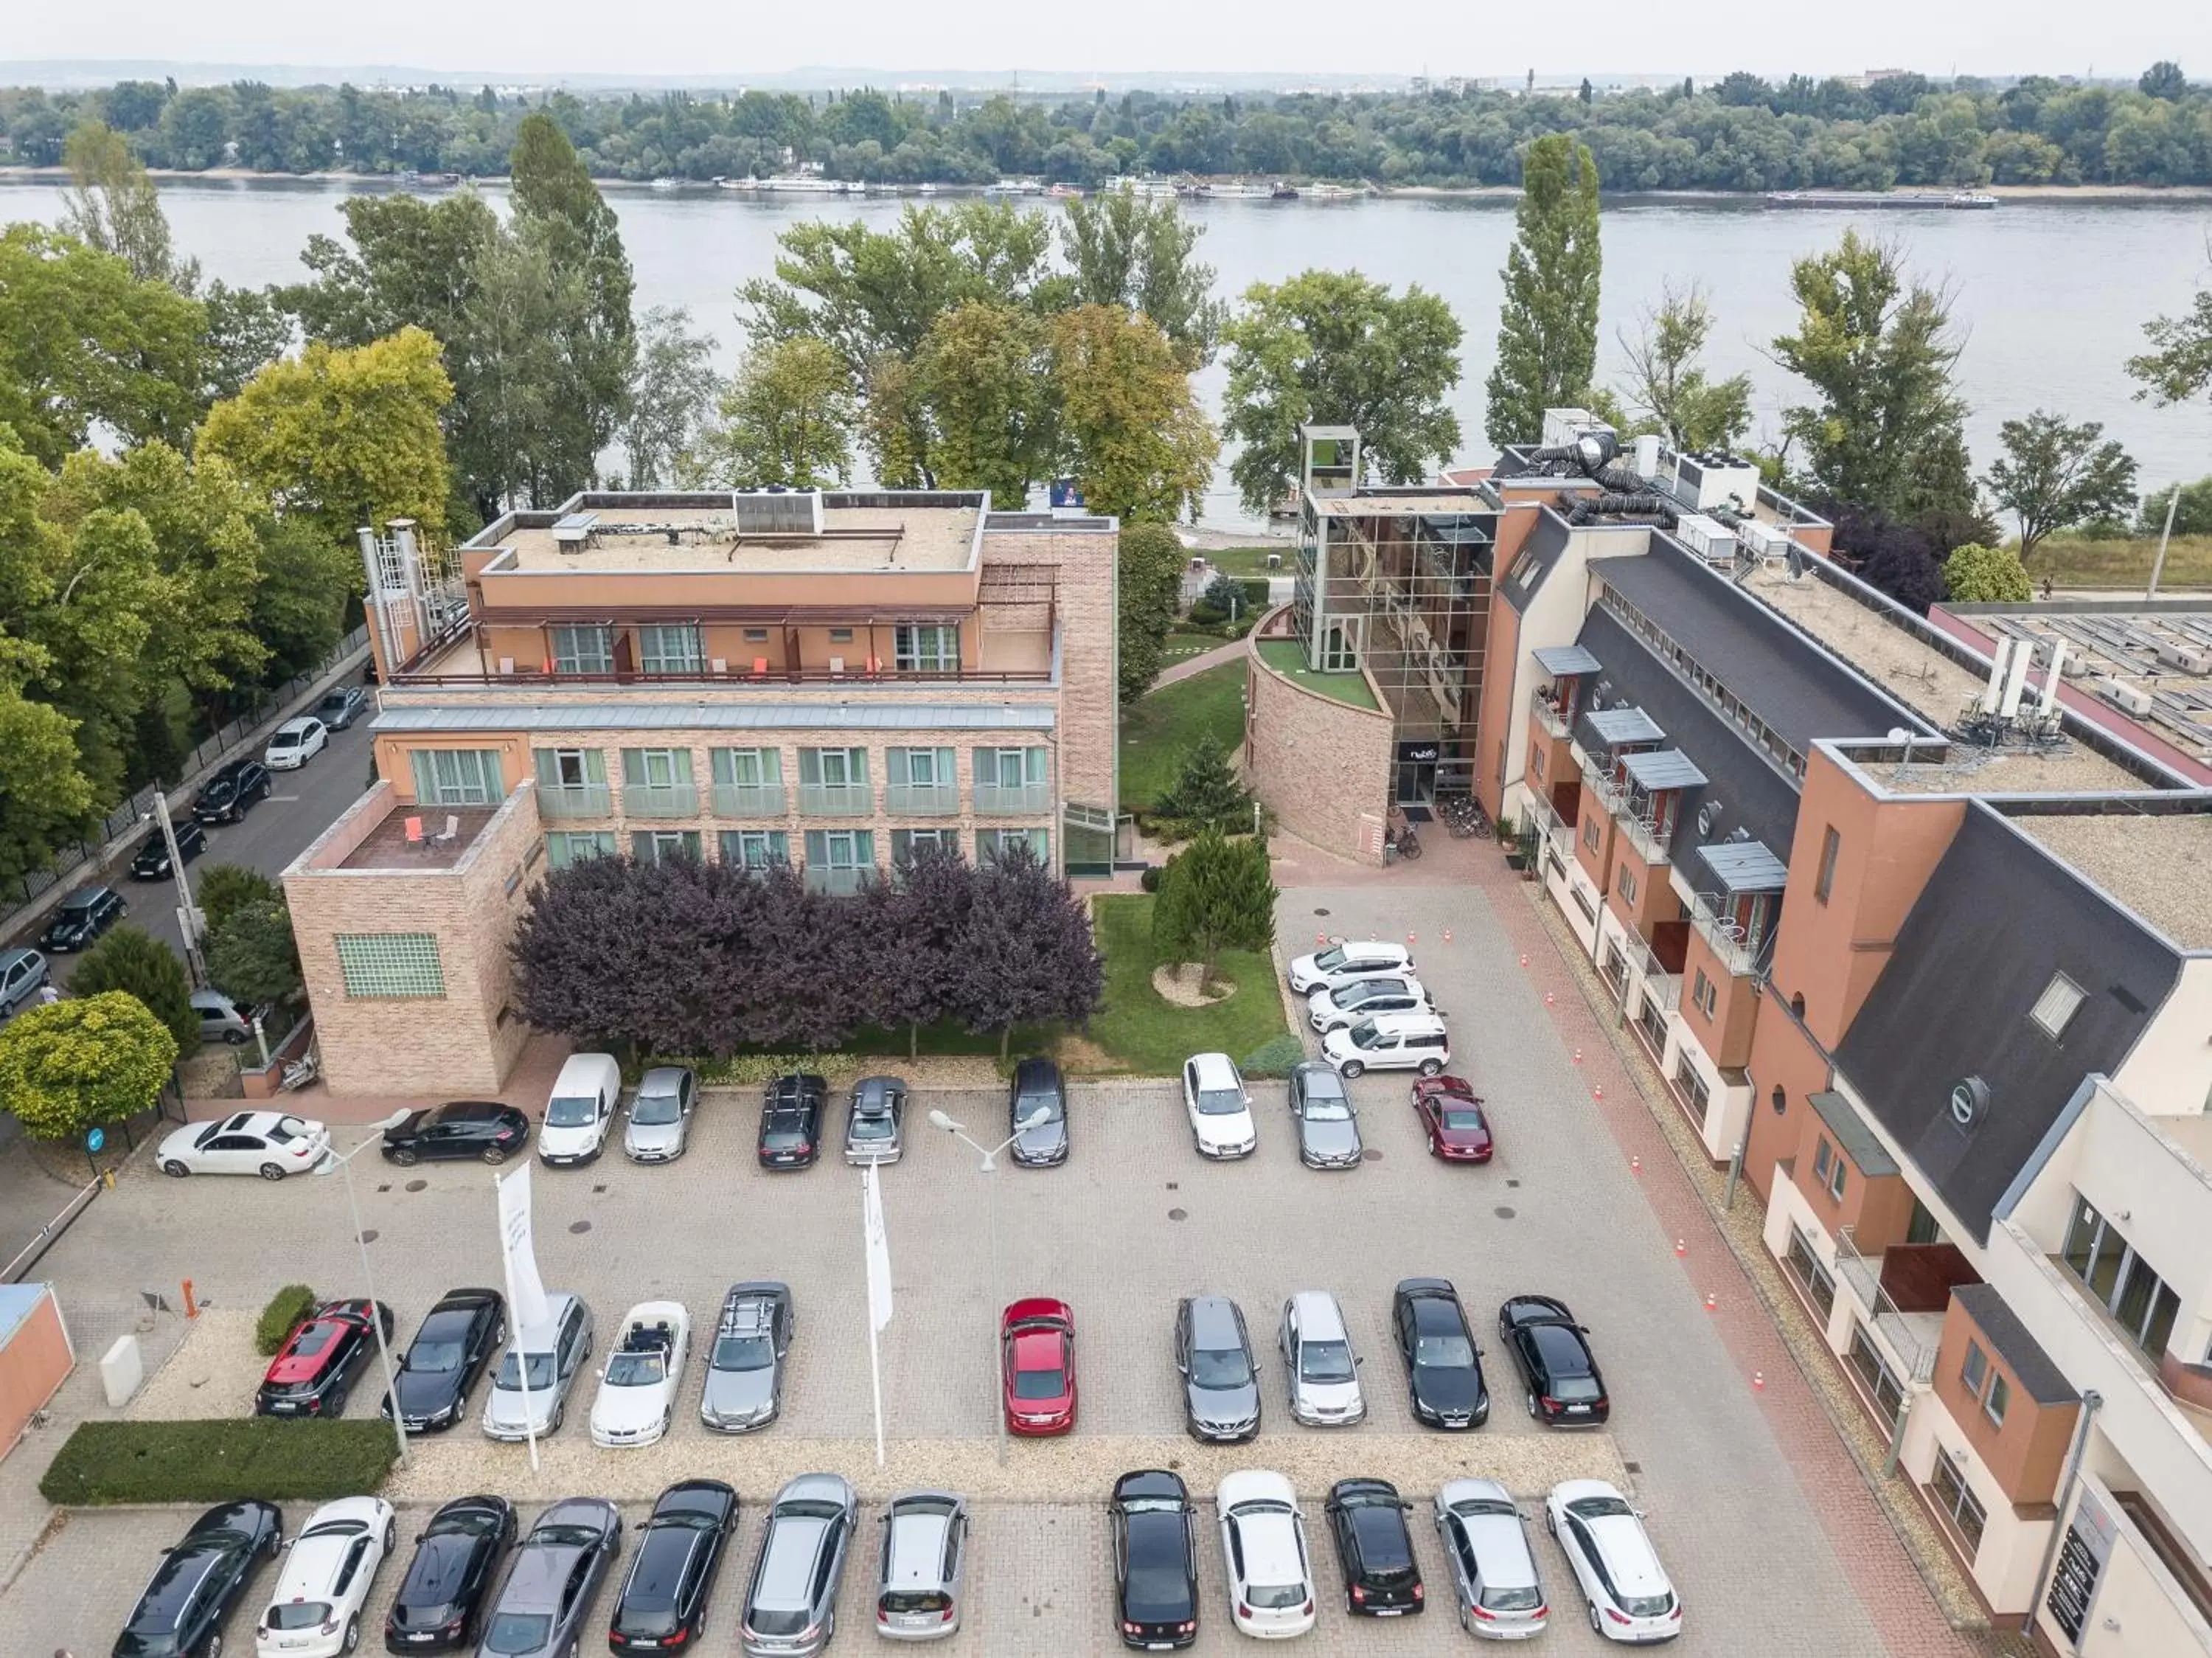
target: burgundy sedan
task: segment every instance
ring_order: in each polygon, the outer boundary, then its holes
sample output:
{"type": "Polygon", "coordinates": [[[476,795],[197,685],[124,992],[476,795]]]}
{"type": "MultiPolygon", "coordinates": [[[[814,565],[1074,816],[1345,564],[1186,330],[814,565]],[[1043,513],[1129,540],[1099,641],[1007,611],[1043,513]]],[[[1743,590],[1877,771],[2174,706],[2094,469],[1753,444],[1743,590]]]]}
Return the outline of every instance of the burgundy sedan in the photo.
{"type": "Polygon", "coordinates": [[[1481,1100],[1467,1081],[1455,1076],[1444,1075],[1416,1081],[1413,1085],[1413,1103],[1422,1121],[1431,1155],[1444,1161],[1489,1162],[1493,1154],[1493,1138],[1481,1100]]]}

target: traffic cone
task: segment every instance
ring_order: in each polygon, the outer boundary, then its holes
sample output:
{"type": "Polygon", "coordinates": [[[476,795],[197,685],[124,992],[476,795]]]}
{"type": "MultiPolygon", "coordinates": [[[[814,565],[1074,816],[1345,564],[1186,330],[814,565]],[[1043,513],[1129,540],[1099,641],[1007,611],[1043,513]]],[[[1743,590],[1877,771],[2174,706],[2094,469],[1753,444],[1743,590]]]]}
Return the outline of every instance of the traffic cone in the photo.
{"type": "Polygon", "coordinates": [[[1547,991],[1545,995],[1545,1005],[1548,1007],[1554,1005],[1555,1002],[1554,993],[1547,991]]]}
{"type": "Polygon", "coordinates": [[[1709,1312],[1716,1310],[1717,1301],[1715,1295],[1709,1291],[1705,1297],[1705,1308],[1709,1312]]]}
{"type": "Polygon", "coordinates": [[[1753,1384],[1754,1391],[1763,1391],[1764,1386],[1764,1381],[1763,1371],[1755,1371],[1753,1384]]]}
{"type": "Polygon", "coordinates": [[[1593,1088],[1593,1100],[1601,1101],[1604,1096],[1601,1086],[1593,1088]]]}
{"type": "Polygon", "coordinates": [[[1444,943],[1449,944],[1452,942],[1452,934],[1448,926],[1443,931],[1442,939],[1444,943]]]}
{"type": "Polygon", "coordinates": [[[1684,1258],[1686,1254],[1686,1240],[1678,1238],[1674,1247],[1674,1253],[1677,1258],[1684,1258]]]}
{"type": "Polygon", "coordinates": [[[1409,948],[1413,946],[1417,942],[1416,935],[1410,931],[1407,935],[1407,942],[1409,948]]]}
{"type": "Polygon", "coordinates": [[[1641,1169],[1640,1156],[1632,1156],[1631,1162],[1632,1173],[1640,1174],[1641,1169]]]}
{"type": "Polygon", "coordinates": [[[1521,953],[1519,959],[1519,965],[1525,969],[1528,965],[1528,958],[1526,953],[1521,953]]]}
{"type": "Polygon", "coordinates": [[[1580,1064],[1583,1061],[1583,1051],[1578,1046],[1572,1051],[1572,1064],[1580,1064]]]}

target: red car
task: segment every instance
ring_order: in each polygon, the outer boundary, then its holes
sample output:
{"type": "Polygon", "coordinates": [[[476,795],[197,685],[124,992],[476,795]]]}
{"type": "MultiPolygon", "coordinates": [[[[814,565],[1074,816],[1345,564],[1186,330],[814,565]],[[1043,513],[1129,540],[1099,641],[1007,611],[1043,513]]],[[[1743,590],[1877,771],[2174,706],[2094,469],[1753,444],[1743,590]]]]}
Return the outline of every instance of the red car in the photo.
{"type": "Polygon", "coordinates": [[[1026,1298],[1007,1306],[1001,1320],[1003,1404],[1009,1431],[1021,1436],[1041,1436],[1066,1433],[1074,1427],[1078,1402],[1074,1362],[1074,1322],[1072,1309],[1063,1301],[1048,1298],[1026,1298]]]}
{"type": "Polygon", "coordinates": [[[375,1370],[376,1320],[388,1342],[394,1323],[390,1306],[354,1298],[325,1302],[291,1334],[268,1368],[256,1399],[257,1415],[336,1417],[343,1413],[348,1395],[357,1380],[375,1370]]]}
{"type": "Polygon", "coordinates": [[[1489,1162],[1493,1154],[1493,1138],[1480,1099],[1464,1078],[1445,1075],[1416,1081],[1413,1085],[1413,1103],[1423,1123],[1431,1155],[1443,1161],[1489,1162]]]}

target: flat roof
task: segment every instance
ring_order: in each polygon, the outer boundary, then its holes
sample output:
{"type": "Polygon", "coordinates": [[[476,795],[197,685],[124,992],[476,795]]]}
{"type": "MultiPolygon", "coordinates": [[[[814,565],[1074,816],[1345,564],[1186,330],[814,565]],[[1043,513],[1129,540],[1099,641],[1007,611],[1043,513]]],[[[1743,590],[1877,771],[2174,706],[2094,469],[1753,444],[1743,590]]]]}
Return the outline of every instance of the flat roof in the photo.
{"type": "Polygon", "coordinates": [[[2212,601],[2198,598],[2154,602],[2142,600],[2055,600],[2031,608],[1946,605],[1946,611],[1986,636],[2063,642],[2069,662],[2082,665],[2075,686],[2127,718],[2136,721],[2201,759],[2212,759],[2212,601]],[[2118,679],[2148,694],[2153,704],[2148,714],[2136,716],[2100,695],[2100,680],[2118,679]]]}
{"type": "Polygon", "coordinates": [[[1870,1179],[1898,1174],[1900,1167],[1842,1094],[1832,1091],[1819,1091],[1808,1095],[1808,1101],[1862,1174],[1870,1179]]]}
{"type": "Polygon", "coordinates": [[[2155,813],[2118,812],[2008,814],[2008,821],[2185,950],[2212,949],[2212,812],[2155,813]]]}
{"type": "Polygon", "coordinates": [[[1419,490],[1399,493],[1317,496],[1314,499],[1318,514],[1323,517],[1342,518],[1382,514],[1443,514],[1489,513],[1497,509],[1472,487],[1460,490],[1419,490]]]}
{"type": "Polygon", "coordinates": [[[823,505],[823,535],[739,533],[734,513],[727,506],[664,505],[647,502],[634,506],[598,504],[570,515],[586,538],[578,552],[561,552],[553,524],[516,524],[495,542],[509,554],[488,565],[484,574],[570,572],[738,573],[769,572],[959,571],[971,567],[982,516],[981,507],[927,504],[823,505]]]}

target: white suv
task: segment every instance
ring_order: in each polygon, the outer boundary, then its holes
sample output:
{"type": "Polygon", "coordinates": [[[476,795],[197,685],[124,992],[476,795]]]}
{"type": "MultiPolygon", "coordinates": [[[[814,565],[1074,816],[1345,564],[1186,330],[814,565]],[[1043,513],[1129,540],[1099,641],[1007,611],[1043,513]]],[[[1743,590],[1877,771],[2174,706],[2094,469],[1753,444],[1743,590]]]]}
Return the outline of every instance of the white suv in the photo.
{"type": "Polygon", "coordinates": [[[1416,970],[1407,948],[1378,941],[1347,941],[1292,960],[1286,976],[1291,990],[1305,996],[1318,989],[1333,989],[1361,978],[1383,975],[1410,974],[1416,970]]]}
{"type": "Polygon", "coordinates": [[[1362,1019],[1389,1013],[1436,1012],[1427,989],[1415,978],[1401,974],[1357,980],[1334,990],[1316,990],[1309,998],[1310,1024],[1321,1035],[1359,1022],[1362,1019]]]}
{"type": "Polygon", "coordinates": [[[1250,1109],[1250,1100],[1235,1063],[1224,1052],[1198,1054],[1187,1061],[1182,1075],[1183,1094],[1195,1146],[1202,1157],[1226,1160],[1248,1156],[1256,1149],[1256,1128],[1250,1109]]]}
{"type": "Polygon", "coordinates": [[[1444,1021],[1432,1012],[1379,1014],[1326,1034],[1322,1043],[1322,1058],[1345,1078],[1353,1078],[1371,1069],[1414,1070],[1425,1077],[1441,1073],[1451,1061],[1444,1021]]]}

